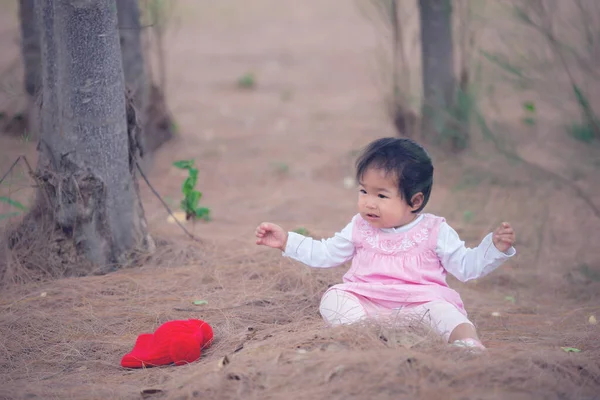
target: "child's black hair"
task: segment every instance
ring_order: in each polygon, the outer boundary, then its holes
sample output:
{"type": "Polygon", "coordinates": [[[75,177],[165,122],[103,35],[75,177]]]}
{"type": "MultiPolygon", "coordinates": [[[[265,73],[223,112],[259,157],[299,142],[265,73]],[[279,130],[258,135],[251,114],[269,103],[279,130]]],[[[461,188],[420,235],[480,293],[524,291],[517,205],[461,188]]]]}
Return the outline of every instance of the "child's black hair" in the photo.
{"type": "Polygon", "coordinates": [[[412,207],[412,197],[420,192],[424,195],[423,204],[412,213],[418,213],[422,211],[428,202],[431,192],[433,180],[433,167],[431,159],[423,147],[411,139],[390,137],[376,140],[370,143],[364,150],[356,162],[356,178],[359,183],[365,172],[370,168],[380,169],[395,175],[399,192],[404,200],[412,207]]]}

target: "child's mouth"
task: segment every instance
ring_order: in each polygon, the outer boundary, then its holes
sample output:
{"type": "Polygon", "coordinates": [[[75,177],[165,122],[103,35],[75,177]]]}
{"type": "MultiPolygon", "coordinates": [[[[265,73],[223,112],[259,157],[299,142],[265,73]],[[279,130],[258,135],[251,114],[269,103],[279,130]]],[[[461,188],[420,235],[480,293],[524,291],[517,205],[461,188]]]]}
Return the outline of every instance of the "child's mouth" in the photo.
{"type": "Polygon", "coordinates": [[[380,217],[378,216],[377,215],[368,213],[368,214],[365,215],[369,218],[371,218],[375,219],[380,217]]]}

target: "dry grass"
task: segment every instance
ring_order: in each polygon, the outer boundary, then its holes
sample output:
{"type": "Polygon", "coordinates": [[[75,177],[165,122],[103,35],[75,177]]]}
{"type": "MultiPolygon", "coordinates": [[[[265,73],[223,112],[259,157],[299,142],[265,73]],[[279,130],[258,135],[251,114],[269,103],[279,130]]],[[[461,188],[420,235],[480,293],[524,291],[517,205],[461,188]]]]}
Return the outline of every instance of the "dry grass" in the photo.
{"type": "MultiPolygon", "coordinates": [[[[506,312],[504,337],[512,337],[503,347],[491,347],[487,354],[475,355],[448,347],[418,324],[403,328],[368,324],[333,329],[325,327],[317,314],[319,295],[336,277],[268,259],[217,267],[213,265],[166,268],[147,267],[119,272],[108,276],[65,279],[49,283],[32,284],[4,293],[0,321],[0,346],[6,355],[1,364],[4,395],[11,398],[131,398],[144,389],[158,389],[169,398],[361,398],[437,398],[442,393],[449,398],[502,398],[516,396],[552,399],[575,398],[593,398],[600,387],[600,349],[594,328],[581,322],[582,309],[554,321],[552,326],[525,326],[535,316],[506,312]],[[215,330],[215,341],[198,362],[187,366],[128,371],[119,367],[120,358],[130,350],[137,334],[152,331],[165,320],[199,318],[209,322],[215,330]],[[579,354],[568,354],[557,348],[561,341],[584,350],[579,354]],[[208,305],[193,306],[194,299],[207,299],[208,305]],[[559,331],[574,332],[564,336],[559,331]]],[[[474,320],[480,325],[494,322],[492,317],[480,315],[474,320]]]]}

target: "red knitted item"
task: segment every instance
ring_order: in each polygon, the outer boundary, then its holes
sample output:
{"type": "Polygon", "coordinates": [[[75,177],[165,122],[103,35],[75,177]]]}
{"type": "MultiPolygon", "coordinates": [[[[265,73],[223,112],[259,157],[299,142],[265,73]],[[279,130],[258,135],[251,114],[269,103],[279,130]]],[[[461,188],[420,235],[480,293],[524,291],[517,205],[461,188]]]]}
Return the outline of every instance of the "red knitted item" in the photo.
{"type": "Polygon", "coordinates": [[[213,331],[211,326],[202,320],[194,319],[169,321],[159,326],[153,334],[141,334],[137,339],[132,351],[124,356],[121,361],[122,366],[128,368],[140,368],[173,364],[182,365],[193,362],[200,358],[201,350],[211,344],[213,339],[213,331]]]}

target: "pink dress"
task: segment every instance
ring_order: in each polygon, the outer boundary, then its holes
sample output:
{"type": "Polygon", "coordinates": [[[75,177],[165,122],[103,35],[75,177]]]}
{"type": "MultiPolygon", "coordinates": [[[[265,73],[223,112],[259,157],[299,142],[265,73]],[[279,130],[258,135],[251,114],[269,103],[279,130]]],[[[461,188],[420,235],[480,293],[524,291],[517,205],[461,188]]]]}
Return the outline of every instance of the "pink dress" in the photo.
{"type": "Polygon", "coordinates": [[[408,231],[399,233],[388,233],[373,227],[358,214],[353,219],[352,241],[355,247],[355,254],[350,268],[343,278],[343,283],[336,285],[327,290],[343,290],[366,298],[376,304],[390,309],[421,304],[437,300],[444,300],[456,306],[458,310],[466,316],[467,314],[459,294],[445,283],[447,274],[436,253],[436,247],[440,225],[446,219],[429,214],[423,214],[422,220],[408,231]]]}

